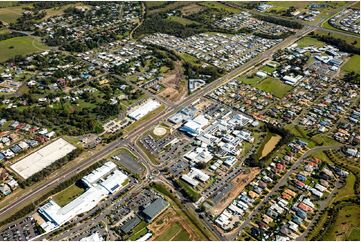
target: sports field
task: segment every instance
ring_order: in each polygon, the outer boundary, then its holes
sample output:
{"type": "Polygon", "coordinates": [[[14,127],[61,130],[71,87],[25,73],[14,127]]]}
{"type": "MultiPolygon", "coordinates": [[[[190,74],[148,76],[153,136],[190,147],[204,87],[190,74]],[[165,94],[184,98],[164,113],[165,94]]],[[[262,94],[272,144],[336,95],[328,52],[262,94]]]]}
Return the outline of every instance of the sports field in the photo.
{"type": "Polygon", "coordinates": [[[0,41],[0,62],[3,62],[14,57],[18,55],[23,55],[23,56],[37,52],[41,52],[47,50],[48,46],[45,45],[38,40],[32,37],[28,36],[23,36],[21,37],[17,37],[0,41]]]}
{"type": "Polygon", "coordinates": [[[277,97],[280,98],[284,97],[292,88],[292,86],[285,84],[280,80],[274,78],[268,77],[270,78],[267,78],[255,86],[257,88],[264,91],[268,92],[277,97]]]}

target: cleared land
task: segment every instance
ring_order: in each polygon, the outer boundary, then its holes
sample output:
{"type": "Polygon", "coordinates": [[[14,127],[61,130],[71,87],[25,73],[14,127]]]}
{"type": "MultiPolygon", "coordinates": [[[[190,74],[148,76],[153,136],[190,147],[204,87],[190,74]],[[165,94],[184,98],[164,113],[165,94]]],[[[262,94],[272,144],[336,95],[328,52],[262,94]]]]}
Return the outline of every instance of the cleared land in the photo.
{"type": "Polygon", "coordinates": [[[172,10],[175,9],[179,8],[186,5],[188,5],[192,2],[184,1],[179,1],[175,2],[171,2],[170,4],[163,4],[158,6],[160,7],[155,9],[149,10],[146,12],[151,15],[151,14],[167,12],[172,10]]]}
{"type": "Polygon", "coordinates": [[[277,79],[269,77],[270,78],[267,78],[260,83],[255,86],[257,88],[264,91],[268,92],[277,97],[280,98],[284,97],[292,88],[292,86],[285,84],[281,81],[277,79]]]}
{"type": "Polygon", "coordinates": [[[186,16],[194,14],[204,10],[205,8],[195,3],[191,4],[185,6],[180,9],[182,13],[182,15],[186,16]]]}
{"type": "Polygon", "coordinates": [[[28,36],[23,36],[21,37],[17,37],[1,41],[0,42],[0,62],[3,62],[14,57],[18,55],[26,55],[31,54],[36,52],[40,52],[44,51],[48,49],[48,47],[35,38],[28,36]]]}
{"type": "Polygon", "coordinates": [[[264,146],[262,150],[260,159],[261,159],[266,156],[275,148],[277,144],[281,139],[282,137],[278,135],[275,135],[271,137],[264,146]]]}
{"type": "Polygon", "coordinates": [[[221,3],[215,2],[202,2],[200,3],[199,4],[199,5],[209,8],[219,9],[222,10],[232,13],[239,13],[242,11],[239,9],[233,8],[221,3]]]}
{"type": "Polygon", "coordinates": [[[192,229],[187,223],[187,221],[176,213],[175,207],[170,207],[150,225],[147,227],[152,231],[154,235],[151,240],[164,241],[178,241],[193,240],[197,240],[201,239],[192,229]]]}
{"type": "Polygon", "coordinates": [[[233,188],[227,195],[225,195],[223,199],[212,208],[211,213],[214,215],[219,215],[225,208],[229,206],[230,203],[243,191],[247,184],[253,180],[258,174],[261,170],[258,168],[252,168],[246,173],[247,174],[243,173],[240,174],[231,181],[233,188]]]}
{"type": "Polygon", "coordinates": [[[181,62],[177,62],[175,67],[173,71],[168,72],[162,80],[161,83],[165,88],[164,90],[159,93],[159,96],[169,100],[173,102],[177,102],[185,98],[188,92],[187,86],[182,73],[182,69],[181,62]]]}

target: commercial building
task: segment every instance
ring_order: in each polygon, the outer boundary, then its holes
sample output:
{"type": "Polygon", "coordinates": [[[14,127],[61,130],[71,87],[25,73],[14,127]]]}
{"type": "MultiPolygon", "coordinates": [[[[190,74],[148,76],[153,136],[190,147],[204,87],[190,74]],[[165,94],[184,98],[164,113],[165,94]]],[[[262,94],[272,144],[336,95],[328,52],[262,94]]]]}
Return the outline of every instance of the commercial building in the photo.
{"type": "Polygon", "coordinates": [[[147,221],[149,223],[165,210],[169,205],[169,203],[162,198],[160,198],[162,197],[158,198],[152,202],[142,211],[142,215],[144,216],[145,221],[147,221]]]}
{"type": "Polygon", "coordinates": [[[198,115],[197,117],[193,119],[186,122],[180,129],[182,131],[192,136],[198,136],[204,127],[208,125],[209,121],[203,116],[205,115],[198,115]]]}
{"type": "Polygon", "coordinates": [[[51,200],[43,206],[39,208],[39,212],[43,217],[46,222],[40,225],[47,232],[48,232],[60,226],[80,214],[89,211],[95,207],[100,201],[121,188],[127,179],[127,176],[117,169],[115,164],[112,162],[108,162],[82,179],[83,183],[87,186],[87,190],[82,194],[63,207],[61,207],[53,200],[51,200]]]}
{"type": "Polygon", "coordinates": [[[148,99],[147,101],[139,106],[134,110],[129,113],[128,116],[130,118],[137,121],[138,120],[139,120],[149,113],[158,108],[161,104],[158,102],[152,99],[148,99]]]}
{"type": "Polygon", "coordinates": [[[50,165],[56,161],[62,158],[77,148],[63,139],[61,138],[35,152],[21,160],[11,166],[12,169],[23,178],[26,179],[50,165]]]}
{"type": "Polygon", "coordinates": [[[204,80],[200,79],[189,79],[188,82],[188,88],[190,93],[191,93],[197,90],[206,84],[206,82],[204,80]]]}
{"type": "Polygon", "coordinates": [[[202,171],[196,168],[192,167],[190,172],[187,174],[182,175],[182,179],[194,187],[196,187],[199,183],[199,181],[204,182],[206,182],[210,177],[202,171]]]}

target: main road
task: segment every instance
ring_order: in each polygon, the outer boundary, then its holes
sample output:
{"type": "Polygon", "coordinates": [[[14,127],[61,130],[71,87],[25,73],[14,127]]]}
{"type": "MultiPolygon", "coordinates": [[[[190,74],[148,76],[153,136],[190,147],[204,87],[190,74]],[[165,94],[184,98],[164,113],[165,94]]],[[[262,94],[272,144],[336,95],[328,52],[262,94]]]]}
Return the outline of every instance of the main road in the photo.
{"type": "Polygon", "coordinates": [[[278,50],[286,47],[314,30],[314,28],[310,26],[306,26],[294,35],[290,36],[280,43],[269,49],[245,64],[235,69],[209,84],[202,89],[190,95],[186,98],[180,101],[173,106],[167,108],[158,115],[150,120],[145,124],[138,128],[136,128],[126,134],[124,138],[120,138],[108,144],[98,152],[90,157],[80,162],[77,166],[65,169],[56,177],[50,177],[40,185],[24,193],[10,204],[6,205],[0,209],[0,216],[2,220],[6,219],[7,215],[13,215],[23,207],[32,202],[33,197],[37,198],[52,190],[60,183],[65,180],[70,178],[101,159],[116,149],[124,145],[131,144],[133,143],[134,139],[153,126],[165,118],[180,110],[220,86],[241,75],[258,64],[272,57],[273,53],[278,50]]]}

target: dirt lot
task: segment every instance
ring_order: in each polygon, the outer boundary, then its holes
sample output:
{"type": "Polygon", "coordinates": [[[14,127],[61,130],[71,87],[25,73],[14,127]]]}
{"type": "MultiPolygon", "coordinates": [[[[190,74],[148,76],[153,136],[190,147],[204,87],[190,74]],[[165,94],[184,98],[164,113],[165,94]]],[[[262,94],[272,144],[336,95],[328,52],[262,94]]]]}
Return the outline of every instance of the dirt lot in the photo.
{"type": "Polygon", "coordinates": [[[163,98],[167,99],[173,102],[178,102],[184,98],[187,94],[188,93],[187,88],[186,81],[183,80],[183,78],[181,62],[177,62],[175,66],[174,70],[171,71],[167,73],[161,82],[161,83],[165,88],[161,93],[160,91],[159,96],[163,98]]]}
{"type": "Polygon", "coordinates": [[[281,139],[282,137],[278,135],[274,135],[276,136],[272,136],[270,139],[265,145],[262,151],[262,153],[260,159],[261,159],[266,156],[274,149],[277,144],[281,139]]]}
{"type": "Polygon", "coordinates": [[[172,226],[173,224],[178,222],[187,233],[188,233],[190,240],[198,240],[200,239],[197,235],[187,223],[184,218],[180,217],[176,212],[173,207],[170,207],[160,216],[151,223],[148,227],[153,233],[154,235],[151,239],[151,240],[155,240],[166,233],[168,233],[168,231],[172,226]]]}
{"type": "Polygon", "coordinates": [[[205,9],[205,8],[199,5],[194,3],[195,4],[192,4],[185,6],[180,9],[182,14],[185,16],[187,16],[191,15],[195,13],[197,13],[205,9]]]}
{"type": "Polygon", "coordinates": [[[260,169],[258,168],[251,168],[248,172],[239,174],[238,176],[234,178],[231,182],[234,186],[234,188],[217,204],[212,208],[211,213],[218,216],[238,195],[242,192],[246,185],[250,183],[257,175],[260,171],[260,169]]]}

